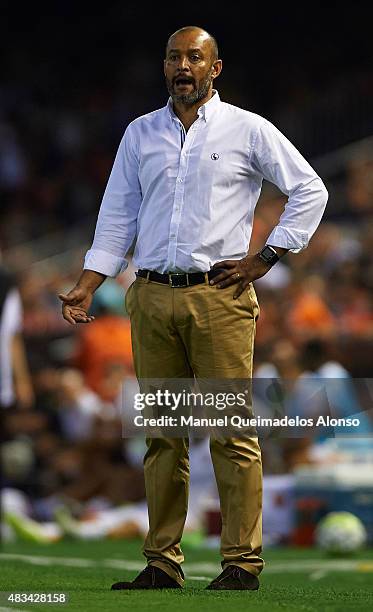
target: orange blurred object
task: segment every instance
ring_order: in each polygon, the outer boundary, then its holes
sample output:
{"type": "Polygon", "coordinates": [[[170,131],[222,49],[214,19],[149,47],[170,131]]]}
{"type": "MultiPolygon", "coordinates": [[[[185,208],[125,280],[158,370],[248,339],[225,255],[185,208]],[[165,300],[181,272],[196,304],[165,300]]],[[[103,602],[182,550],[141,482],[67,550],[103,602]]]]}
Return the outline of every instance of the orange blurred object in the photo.
{"type": "Polygon", "coordinates": [[[133,375],[133,366],[131,336],[131,329],[129,320],[119,316],[108,314],[98,318],[92,323],[82,328],[79,338],[75,363],[82,371],[87,385],[93,390],[105,401],[113,401],[118,395],[122,381],[126,376],[133,375]]]}
{"type": "Polygon", "coordinates": [[[322,335],[327,334],[333,331],[335,327],[335,321],[329,309],[321,297],[312,292],[309,293],[305,292],[295,301],[289,319],[292,327],[304,332],[308,332],[312,335],[318,334],[322,335]]]}

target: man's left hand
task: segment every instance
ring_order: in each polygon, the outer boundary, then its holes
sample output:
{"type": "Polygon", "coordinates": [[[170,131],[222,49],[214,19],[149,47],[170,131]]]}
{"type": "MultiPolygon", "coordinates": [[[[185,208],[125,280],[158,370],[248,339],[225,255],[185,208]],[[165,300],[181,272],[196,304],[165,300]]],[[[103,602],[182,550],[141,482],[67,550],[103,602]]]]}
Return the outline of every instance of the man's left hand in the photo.
{"type": "Polygon", "coordinates": [[[218,289],[222,289],[231,285],[237,285],[233,298],[236,300],[251,282],[265,275],[270,269],[272,265],[266,264],[257,254],[252,256],[247,256],[240,260],[225,260],[214,264],[211,269],[221,268],[225,269],[210,282],[211,285],[215,285],[218,289]]]}

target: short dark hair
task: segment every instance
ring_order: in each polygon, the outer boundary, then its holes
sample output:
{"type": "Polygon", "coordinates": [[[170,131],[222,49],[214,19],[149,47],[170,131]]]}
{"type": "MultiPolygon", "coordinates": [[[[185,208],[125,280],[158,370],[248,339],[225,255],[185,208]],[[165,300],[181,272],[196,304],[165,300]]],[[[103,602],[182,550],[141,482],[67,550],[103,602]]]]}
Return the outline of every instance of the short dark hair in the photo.
{"type": "Polygon", "coordinates": [[[212,56],[213,61],[215,61],[219,58],[219,54],[217,42],[214,36],[202,28],[198,26],[186,26],[179,29],[169,36],[166,47],[166,56],[167,54],[167,50],[171,39],[178,34],[186,32],[195,30],[199,30],[207,35],[211,42],[212,56]]]}

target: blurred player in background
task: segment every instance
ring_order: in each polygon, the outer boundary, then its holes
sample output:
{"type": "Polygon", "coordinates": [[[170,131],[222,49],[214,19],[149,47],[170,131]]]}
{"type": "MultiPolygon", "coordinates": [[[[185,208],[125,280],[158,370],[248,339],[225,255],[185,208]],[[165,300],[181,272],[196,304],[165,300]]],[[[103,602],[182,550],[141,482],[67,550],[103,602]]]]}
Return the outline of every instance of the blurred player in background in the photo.
{"type": "MultiPolygon", "coordinates": [[[[72,324],[92,322],[93,317],[88,314],[94,292],[108,276],[115,276],[126,268],[125,257],[135,239],[134,264],[138,267],[137,278],[126,293],[126,304],[131,320],[134,361],[137,378],[251,379],[252,374],[253,344],[259,309],[252,282],[265,275],[287,250],[298,252],[307,246],[321,219],[327,200],[327,192],[321,180],[292,144],[270,123],[262,117],[222,102],[212,84],[223,69],[215,39],[204,30],[194,26],[180,29],[168,39],[164,69],[170,99],[165,107],[135,120],[128,127],[119,148],[101,206],[93,245],[86,257],[84,270],[75,288],[66,295],[61,295],[64,318],[72,324]],[[254,255],[248,255],[255,206],[259,197],[263,178],[275,184],[288,198],[283,214],[259,252],[254,255]]],[[[256,590],[259,586],[258,576],[262,569],[262,482],[261,451],[256,437],[211,439],[210,448],[219,492],[223,523],[221,545],[223,572],[206,588],[214,590],[256,590]]],[[[184,581],[180,543],[187,514],[189,473],[188,439],[147,439],[148,448],[144,463],[150,529],[143,548],[149,564],[133,582],[118,582],[112,589],[181,588],[184,581]]]]}
{"type": "Polygon", "coordinates": [[[22,333],[22,307],[20,295],[13,279],[0,264],[0,407],[7,408],[14,406],[23,409],[31,408],[34,400],[34,396],[29,369],[27,363],[22,333]]]}

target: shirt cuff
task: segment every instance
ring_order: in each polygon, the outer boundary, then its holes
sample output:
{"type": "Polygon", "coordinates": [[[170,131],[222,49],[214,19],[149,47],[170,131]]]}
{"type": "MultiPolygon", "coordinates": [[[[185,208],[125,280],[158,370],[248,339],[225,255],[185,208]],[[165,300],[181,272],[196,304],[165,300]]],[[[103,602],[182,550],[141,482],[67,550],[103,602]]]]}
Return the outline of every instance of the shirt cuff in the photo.
{"type": "Polygon", "coordinates": [[[308,246],[309,238],[308,233],[304,231],[285,227],[283,226],[276,226],[268,238],[266,242],[268,245],[281,247],[289,250],[294,253],[298,253],[299,252],[308,246]]]}
{"type": "Polygon", "coordinates": [[[84,262],[84,269],[92,270],[111,277],[115,277],[126,269],[129,263],[124,259],[102,250],[95,249],[91,249],[87,251],[84,262]]]}

